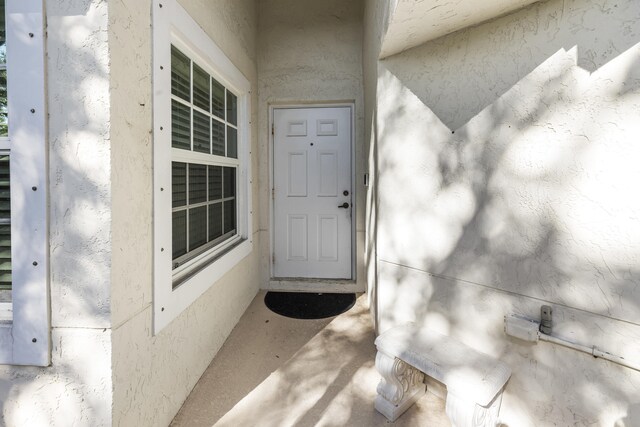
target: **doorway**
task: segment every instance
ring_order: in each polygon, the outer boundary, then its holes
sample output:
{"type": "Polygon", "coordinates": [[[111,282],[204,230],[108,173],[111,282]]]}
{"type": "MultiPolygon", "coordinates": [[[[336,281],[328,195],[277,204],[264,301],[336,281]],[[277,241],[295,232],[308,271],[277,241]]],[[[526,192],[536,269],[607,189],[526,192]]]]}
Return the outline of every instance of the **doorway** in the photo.
{"type": "Polygon", "coordinates": [[[273,276],[279,278],[352,279],[353,274],[353,195],[352,153],[353,141],[353,106],[273,108],[273,186],[272,190],[273,208],[273,276]]]}

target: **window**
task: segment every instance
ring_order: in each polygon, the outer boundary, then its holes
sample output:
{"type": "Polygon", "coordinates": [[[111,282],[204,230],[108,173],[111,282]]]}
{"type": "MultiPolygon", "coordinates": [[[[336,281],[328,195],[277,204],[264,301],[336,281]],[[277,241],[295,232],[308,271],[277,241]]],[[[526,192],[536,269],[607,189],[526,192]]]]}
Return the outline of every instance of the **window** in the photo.
{"type": "MultiPolygon", "coordinates": [[[[237,169],[239,165],[237,143],[237,96],[214,78],[175,46],[171,46],[171,145],[174,150],[173,158],[181,161],[172,160],[172,253],[174,270],[183,271],[190,261],[205,252],[236,236],[237,213],[236,184],[237,169]]],[[[180,281],[174,281],[175,287],[180,281]]]]}
{"type": "Polygon", "coordinates": [[[49,364],[48,268],[48,248],[46,215],[47,197],[46,131],[45,120],[44,40],[42,2],[37,0],[0,0],[0,363],[45,366],[49,364]]]}
{"type": "Polygon", "coordinates": [[[0,0],[0,267],[0,303],[11,303],[11,238],[10,193],[10,147],[8,135],[8,114],[7,89],[6,35],[5,2],[0,0]]]}
{"type": "MultiPolygon", "coordinates": [[[[11,274],[11,218],[10,195],[10,157],[5,150],[0,156],[0,303],[11,303],[11,289],[12,285],[11,274]]],[[[7,107],[6,103],[1,106],[7,107]]]]}
{"type": "Polygon", "coordinates": [[[249,125],[249,83],[243,75],[175,0],[154,1],[154,215],[154,332],[158,332],[251,251],[251,231],[249,125]]]}

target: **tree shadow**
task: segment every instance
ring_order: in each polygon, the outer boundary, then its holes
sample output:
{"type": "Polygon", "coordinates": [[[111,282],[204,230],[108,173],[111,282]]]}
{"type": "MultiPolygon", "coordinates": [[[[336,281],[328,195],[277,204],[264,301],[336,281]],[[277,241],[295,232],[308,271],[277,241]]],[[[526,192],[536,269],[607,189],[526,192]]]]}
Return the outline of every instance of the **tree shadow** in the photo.
{"type": "MultiPolygon", "coordinates": [[[[348,420],[355,416],[352,411],[354,407],[370,406],[362,395],[362,391],[373,396],[377,379],[373,366],[373,334],[364,295],[360,295],[357,304],[347,312],[334,318],[314,321],[283,318],[255,305],[262,304],[261,297],[257,298],[210,367],[213,372],[228,367],[227,375],[237,375],[238,367],[249,376],[248,380],[225,382],[223,372],[216,383],[199,385],[172,424],[177,425],[252,425],[258,418],[262,426],[299,425],[349,425],[348,420]],[[247,339],[247,330],[253,330],[266,338],[254,340],[247,339]],[[255,363],[261,359],[260,366],[248,367],[247,363],[255,363]],[[214,402],[210,402],[213,394],[221,396],[214,402]],[[269,317],[269,324],[264,323],[263,316],[269,317]],[[276,361],[273,357],[274,350],[280,358],[276,361]],[[215,412],[205,407],[214,405],[215,412]],[[300,344],[292,345],[294,340],[300,344]],[[234,396],[231,402],[228,396],[234,396]],[[225,401],[221,406],[219,400],[225,401]]],[[[202,379],[206,381],[210,374],[205,373],[202,379]]]]}
{"type": "Polygon", "coordinates": [[[110,247],[111,225],[109,219],[110,202],[109,107],[108,101],[109,87],[108,62],[106,44],[106,3],[84,1],[80,2],[49,2],[44,6],[47,26],[45,69],[48,115],[47,154],[48,159],[49,277],[51,304],[51,365],[43,368],[27,366],[0,366],[0,424],[15,425],[27,420],[34,423],[54,425],[63,421],[53,419],[57,408],[64,408],[70,419],[101,420],[111,419],[111,407],[104,397],[110,397],[111,384],[109,348],[105,348],[105,335],[110,335],[110,247]]]}
{"type": "Polygon", "coordinates": [[[627,415],[619,420],[615,423],[614,427],[640,427],[640,403],[636,403],[632,405],[628,408],[627,415]]]}
{"type": "Polygon", "coordinates": [[[557,324],[554,334],[632,358],[639,353],[640,273],[637,246],[628,238],[639,233],[630,218],[637,218],[640,206],[627,198],[639,173],[628,158],[634,156],[635,113],[632,98],[640,91],[638,36],[639,5],[597,5],[586,2],[548,1],[475,28],[468,29],[380,61],[372,152],[377,154],[376,206],[370,205],[377,235],[376,288],[379,331],[404,321],[415,321],[505,360],[515,369],[503,407],[512,421],[519,414],[537,419],[573,420],[577,423],[603,422],[617,413],[606,405],[623,405],[639,391],[626,380],[638,374],[604,361],[545,343],[532,346],[504,336],[502,316],[513,312],[537,320],[541,304],[553,304],[557,324]],[[585,34],[600,34],[591,42],[585,34]]]}

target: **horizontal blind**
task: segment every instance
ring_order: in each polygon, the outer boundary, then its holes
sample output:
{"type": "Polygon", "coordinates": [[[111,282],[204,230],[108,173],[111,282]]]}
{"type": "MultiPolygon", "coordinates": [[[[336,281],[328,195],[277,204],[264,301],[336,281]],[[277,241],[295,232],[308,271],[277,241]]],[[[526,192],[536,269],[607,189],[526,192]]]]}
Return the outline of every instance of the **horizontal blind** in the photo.
{"type": "Polygon", "coordinates": [[[0,155],[0,290],[11,290],[11,219],[10,194],[9,159],[9,155],[0,155]]]}

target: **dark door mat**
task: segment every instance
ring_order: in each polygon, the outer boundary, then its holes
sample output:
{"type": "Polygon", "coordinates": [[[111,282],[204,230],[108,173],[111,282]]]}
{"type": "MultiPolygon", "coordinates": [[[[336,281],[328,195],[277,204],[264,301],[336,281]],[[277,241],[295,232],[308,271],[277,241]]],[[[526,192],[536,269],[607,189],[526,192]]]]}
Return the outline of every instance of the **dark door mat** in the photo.
{"type": "Polygon", "coordinates": [[[283,316],[298,319],[320,319],[335,316],[345,312],[355,305],[356,297],[354,293],[347,294],[329,293],[308,293],[286,292],[267,292],[264,301],[266,306],[272,311],[283,316]]]}

